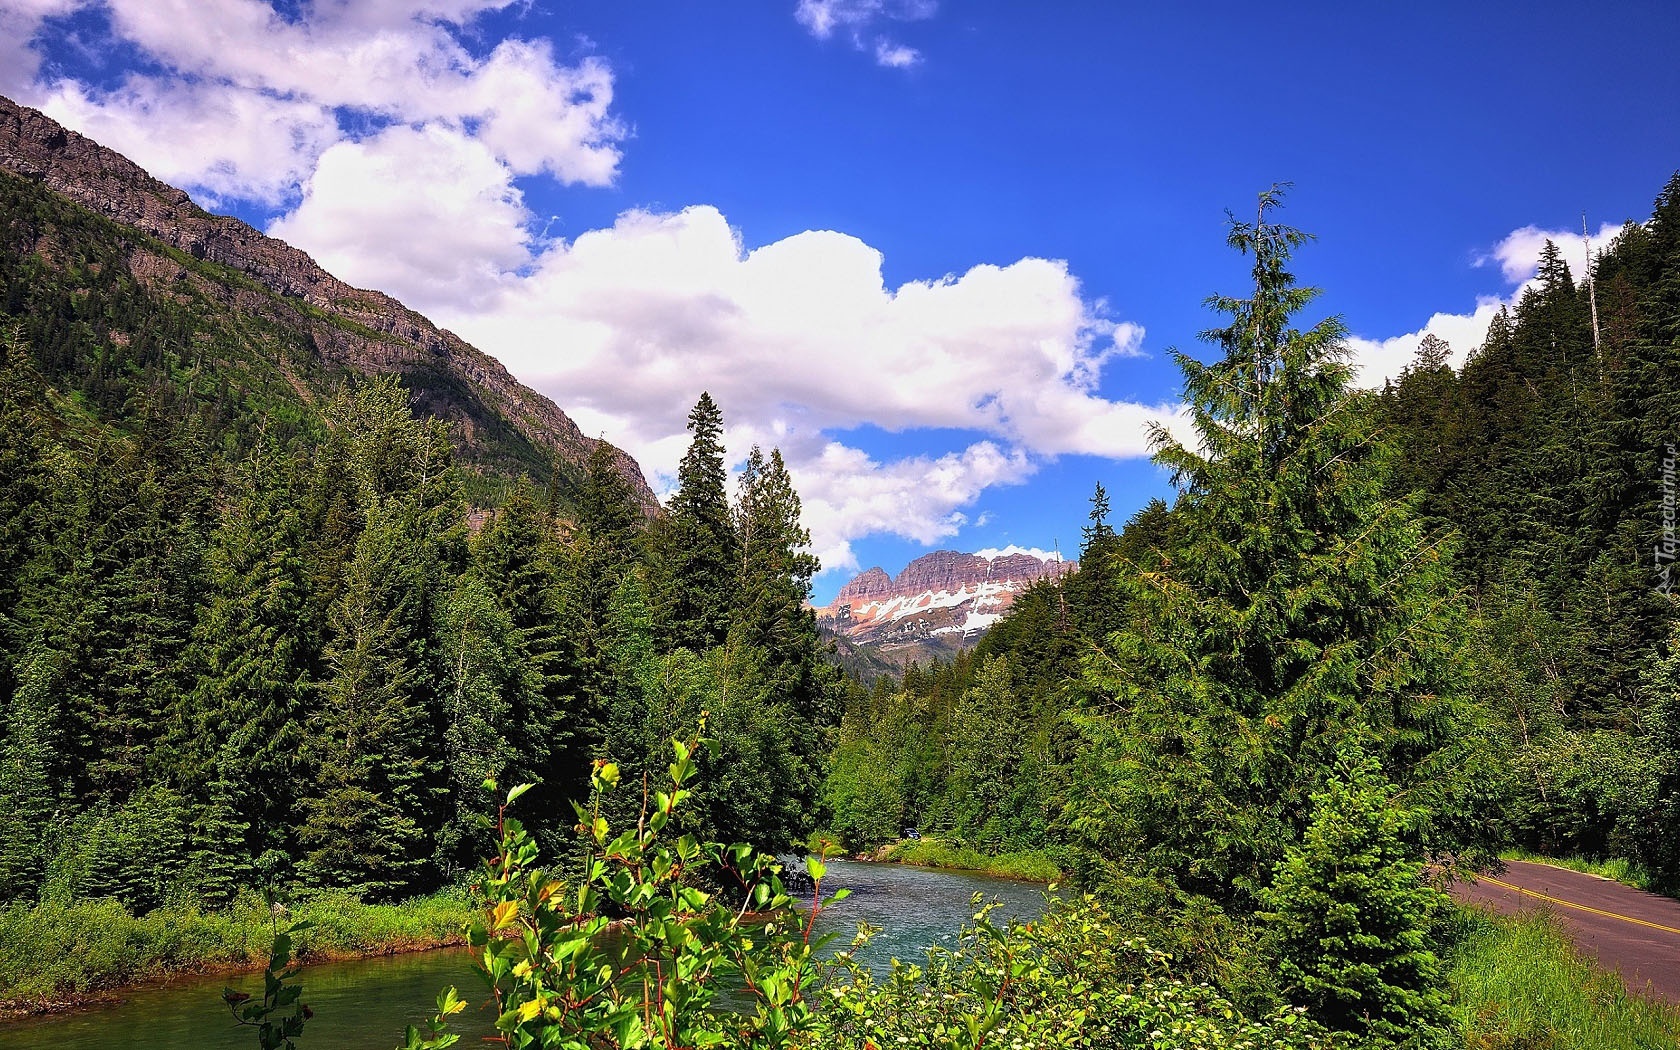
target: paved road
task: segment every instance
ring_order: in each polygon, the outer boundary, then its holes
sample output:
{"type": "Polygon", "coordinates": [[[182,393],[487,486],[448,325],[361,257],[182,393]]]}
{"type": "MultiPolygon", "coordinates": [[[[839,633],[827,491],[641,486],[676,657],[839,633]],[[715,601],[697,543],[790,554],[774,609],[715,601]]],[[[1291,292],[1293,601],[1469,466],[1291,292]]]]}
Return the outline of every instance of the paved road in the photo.
{"type": "Polygon", "coordinates": [[[1553,913],[1573,936],[1578,947],[1605,968],[1619,971],[1630,990],[1661,998],[1680,1006],[1680,901],[1623,886],[1613,881],[1542,864],[1513,861],[1499,878],[1482,878],[1476,885],[1460,884],[1452,888],[1455,898],[1510,914],[1521,910],[1544,909],[1553,913]]]}

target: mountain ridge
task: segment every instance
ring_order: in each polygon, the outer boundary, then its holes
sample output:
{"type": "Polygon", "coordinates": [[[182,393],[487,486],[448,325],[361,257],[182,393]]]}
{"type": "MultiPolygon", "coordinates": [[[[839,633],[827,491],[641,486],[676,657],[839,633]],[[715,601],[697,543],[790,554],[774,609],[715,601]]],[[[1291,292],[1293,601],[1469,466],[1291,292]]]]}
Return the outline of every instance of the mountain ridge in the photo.
{"type": "MultiPolygon", "coordinates": [[[[46,115],[0,96],[0,171],[43,189],[141,236],[129,245],[126,263],[136,282],[167,294],[176,282],[186,282],[229,308],[301,331],[322,363],[365,374],[398,374],[412,393],[415,411],[450,421],[468,463],[502,472],[516,465],[533,475],[564,466],[576,477],[596,444],[549,398],[519,383],[501,363],[383,292],[355,288],[330,274],[301,249],[266,235],[234,217],[214,215],[194,203],[187,192],[156,179],[125,156],[57,123],[46,115]],[[146,245],[147,237],[186,257],[177,258],[146,245]],[[226,273],[208,276],[208,268],[192,262],[222,268],[226,273]]],[[[658,514],[658,503],[639,466],[629,455],[613,447],[614,461],[646,514],[658,514]]],[[[321,394],[294,375],[287,376],[307,401],[321,394]]]]}
{"type": "Polygon", "coordinates": [[[1008,609],[1016,597],[1041,580],[1056,579],[1077,569],[1077,562],[1064,560],[1057,553],[1010,548],[970,553],[947,550],[934,551],[914,559],[895,577],[879,566],[869,567],[844,584],[831,603],[815,610],[821,628],[858,646],[872,647],[898,663],[972,645],[1008,609]]]}

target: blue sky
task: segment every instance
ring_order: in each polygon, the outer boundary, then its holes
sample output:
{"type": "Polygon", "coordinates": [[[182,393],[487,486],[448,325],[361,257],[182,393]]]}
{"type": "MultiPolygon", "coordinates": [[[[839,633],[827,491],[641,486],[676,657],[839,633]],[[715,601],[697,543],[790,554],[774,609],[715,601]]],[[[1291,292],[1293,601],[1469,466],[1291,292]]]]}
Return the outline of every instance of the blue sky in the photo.
{"type": "Polygon", "coordinates": [[[750,3],[452,0],[263,3],[259,0],[0,0],[0,91],[119,149],[204,203],[298,244],[347,281],[388,291],[489,351],[596,433],[630,449],[659,487],[686,445],[682,419],[702,388],[722,403],[735,456],[756,443],[785,449],[824,564],[817,600],[872,563],[894,571],[926,549],[1076,546],[1093,484],[1106,484],[1120,520],[1167,485],[1143,455],[1147,421],[1173,415],[1179,384],[1167,348],[1199,351],[1208,294],[1244,292],[1245,265],[1222,245],[1226,208],[1247,217],[1258,190],[1292,181],[1285,219],[1318,235],[1295,269],[1350,326],[1367,383],[1398,370],[1425,329],[1471,350],[1494,309],[1517,294],[1549,232],[1578,260],[1582,212],[1599,242],[1625,219],[1641,219],[1680,158],[1680,66],[1672,51],[1680,20],[1671,4],[1292,4],[966,3],[955,0],[760,0],[750,3]]]}

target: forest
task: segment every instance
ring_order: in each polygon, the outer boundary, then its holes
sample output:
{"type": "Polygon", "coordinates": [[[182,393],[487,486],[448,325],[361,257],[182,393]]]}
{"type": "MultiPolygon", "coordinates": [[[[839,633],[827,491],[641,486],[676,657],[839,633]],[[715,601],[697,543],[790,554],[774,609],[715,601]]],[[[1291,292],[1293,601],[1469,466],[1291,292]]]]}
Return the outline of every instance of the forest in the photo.
{"type": "Polygon", "coordinates": [[[1453,1046],[1469,1038],[1448,970],[1475,923],[1449,905],[1441,879],[1487,867],[1510,850],[1624,863],[1653,888],[1680,887],[1680,634],[1664,556],[1680,422],[1680,174],[1644,223],[1629,223],[1580,282],[1549,246],[1537,281],[1455,368],[1433,336],[1395,383],[1357,390],[1340,319],[1309,319],[1317,293],[1291,271],[1309,237],[1276,221],[1276,190],[1228,238],[1252,266],[1252,290],[1214,298],[1209,359],[1178,353],[1194,433],[1152,436],[1176,492],[1114,527],[1108,493],[1093,494],[1076,573],[1025,593],[971,654],[866,683],[835,668],[806,603],[817,566],[782,455],[754,449],[731,487],[718,404],[700,394],[674,496],[649,520],[602,443],[581,476],[460,464],[447,426],[418,414],[397,377],[321,376],[322,397],[299,398],[264,371],[250,334],[231,330],[203,305],[149,294],[125,277],[100,229],[79,240],[84,257],[46,261],[7,247],[0,271],[0,854],[1,940],[93,901],[132,916],[230,908],[260,892],[384,904],[455,887],[489,915],[474,928],[510,1045],[967,1046],[1453,1046]],[[984,856],[1019,854],[1062,874],[1077,901],[1033,930],[977,924],[970,950],[880,982],[842,965],[827,985],[796,920],[753,933],[707,901],[782,914],[793,908],[771,858],[822,839],[860,853],[914,830],[984,856]],[[593,934],[628,914],[641,957],[745,982],[759,1012],[735,1024],[692,989],[623,1003],[593,934]]]}

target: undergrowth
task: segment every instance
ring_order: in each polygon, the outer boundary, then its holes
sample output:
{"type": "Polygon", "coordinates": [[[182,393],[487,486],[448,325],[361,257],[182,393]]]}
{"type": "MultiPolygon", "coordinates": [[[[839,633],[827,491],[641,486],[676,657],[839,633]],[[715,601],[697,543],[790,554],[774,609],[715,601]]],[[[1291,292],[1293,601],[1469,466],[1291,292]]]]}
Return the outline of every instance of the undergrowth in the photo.
{"type": "Polygon", "coordinates": [[[1513,917],[1499,917],[1468,910],[1462,914],[1463,937],[1451,955],[1450,983],[1463,1045],[1472,1050],[1651,1050],[1680,1046],[1680,1010],[1630,995],[1617,975],[1598,971],[1577,953],[1554,919],[1540,912],[1513,917]]]}

